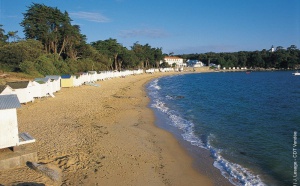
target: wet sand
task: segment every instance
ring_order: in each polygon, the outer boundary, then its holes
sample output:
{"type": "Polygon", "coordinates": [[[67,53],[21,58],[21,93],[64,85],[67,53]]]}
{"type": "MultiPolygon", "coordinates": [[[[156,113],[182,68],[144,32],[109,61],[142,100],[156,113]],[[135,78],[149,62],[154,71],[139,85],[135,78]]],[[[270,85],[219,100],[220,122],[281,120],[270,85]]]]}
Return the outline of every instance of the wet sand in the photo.
{"type": "Polygon", "coordinates": [[[39,184],[50,185],[153,185],[203,185],[208,186],[213,184],[213,180],[200,173],[195,168],[193,159],[171,133],[156,127],[154,112],[148,107],[149,99],[145,91],[145,84],[151,80],[158,77],[173,73],[156,73],[131,76],[103,81],[98,81],[99,87],[85,85],[80,87],[64,88],[55,94],[55,98],[36,99],[34,103],[28,103],[17,110],[19,128],[19,132],[27,132],[35,138],[37,142],[21,147],[31,150],[36,150],[38,154],[38,162],[50,167],[56,167],[60,170],[61,181],[53,181],[49,177],[26,166],[22,168],[0,171],[0,185],[21,185],[25,183],[35,185],[39,184]]]}

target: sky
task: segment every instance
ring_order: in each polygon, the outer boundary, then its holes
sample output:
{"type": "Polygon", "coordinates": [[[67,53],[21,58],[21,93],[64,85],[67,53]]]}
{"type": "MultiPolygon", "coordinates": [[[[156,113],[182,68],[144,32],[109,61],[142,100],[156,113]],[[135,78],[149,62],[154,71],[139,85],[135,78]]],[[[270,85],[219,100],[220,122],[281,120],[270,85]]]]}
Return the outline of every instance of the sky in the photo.
{"type": "Polygon", "coordinates": [[[56,7],[62,12],[67,11],[72,20],[72,25],[79,25],[82,34],[86,35],[88,43],[100,40],[105,40],[110,38],[117,39],[117,42],[130,49],[133,44],[137,42],[143,45],[148,44],[152,47],[157,48],[161,48],[164,53],[184,54],[214,52],[224,52],[253,51],[265,49],[270,49],[273,44],[274,47],[281,46],[285,48],[295,44],[300,49],[300,0],[38,0],[34,1],[30,0],[0,0],[0,24],[2,24],[6,34],[10,31],[18,31],[18,36],[24,38],[23,28],[20,25],[29,6],[33,3],[37,3],[52,7],[56,7]]]}

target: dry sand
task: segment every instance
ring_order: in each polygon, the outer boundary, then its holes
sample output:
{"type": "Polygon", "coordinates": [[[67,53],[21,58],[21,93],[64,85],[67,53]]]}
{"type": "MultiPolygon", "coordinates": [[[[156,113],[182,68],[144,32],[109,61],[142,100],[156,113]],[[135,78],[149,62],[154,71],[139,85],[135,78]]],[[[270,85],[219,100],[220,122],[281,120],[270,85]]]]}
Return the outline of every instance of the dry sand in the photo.
{"type": "Polygon", "coordinates": [[[26,166],[22,168],[0,171],[0,185],[23,185],[31,183],[33,185],[103,185],[107,186],[124,185],[141,185],[145,186],[174,185],[201,185],[208,186],[213,184],[212,180],[196,171],[193,167],[193,160],[170,133],[156,127],[154,113],[148,106],[149,100],[143,86],[151,79],[167,74],[157,73],[132,76],[97,82],[101,87],[85,86],[70,88],[64,88],[55,94],[56,98],[45,98],[37,100],[33,103],[28,103],[17,110],[19,127],[19,132],[28,132],[36,139],[36,143],[24,145],[28,150],[36,150],[38,154],[38,163],[44,163],[48,166],[59,168],[62,178],[60,183],[26,166]]]}

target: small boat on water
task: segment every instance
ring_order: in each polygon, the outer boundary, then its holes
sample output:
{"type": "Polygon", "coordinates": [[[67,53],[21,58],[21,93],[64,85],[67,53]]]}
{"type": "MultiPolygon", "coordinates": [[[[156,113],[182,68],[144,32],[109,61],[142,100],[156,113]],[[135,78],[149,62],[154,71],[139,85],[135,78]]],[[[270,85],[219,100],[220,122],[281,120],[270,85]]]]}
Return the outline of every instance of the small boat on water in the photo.
{"type": "Polygon", "coordinates": [[[295,73],[291,73],[296,76],[296,75],[300,75],[300,72],[296,71],[295,73]]]}

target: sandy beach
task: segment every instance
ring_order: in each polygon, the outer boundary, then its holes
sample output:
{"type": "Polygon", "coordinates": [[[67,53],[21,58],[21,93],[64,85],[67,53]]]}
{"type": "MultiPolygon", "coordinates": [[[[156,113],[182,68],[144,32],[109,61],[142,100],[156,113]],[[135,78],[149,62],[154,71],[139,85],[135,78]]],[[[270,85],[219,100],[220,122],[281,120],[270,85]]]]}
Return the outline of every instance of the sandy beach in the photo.
{"type": "Polygon", "coordinates": [[[153,185],[157,186],[162,185],[203,185],[208,186],[213,184],[213,180],[199,173],[193,166],[193,159],[170,133],[155,126],[155,117],[153,111],[147,107],[149,99],[145,91],[145,84],[154,78],[171,74],[158,73],[154,74],[145,74],[96,82],[99,87],[85,85],[80,87],[64,88],[55,94],[55,98],[36,99],[33,103],[28,103],[17,110],[19,127],[19,132],[28,132],[36,139],[36,143],[25,145],[26,149],[38,151],[38,162],[54,168],[60,171],[61,181],[53,181],[49,177],[26,166],[22,168],[0,171],[0,185],[56,185],[153,185]]]}

